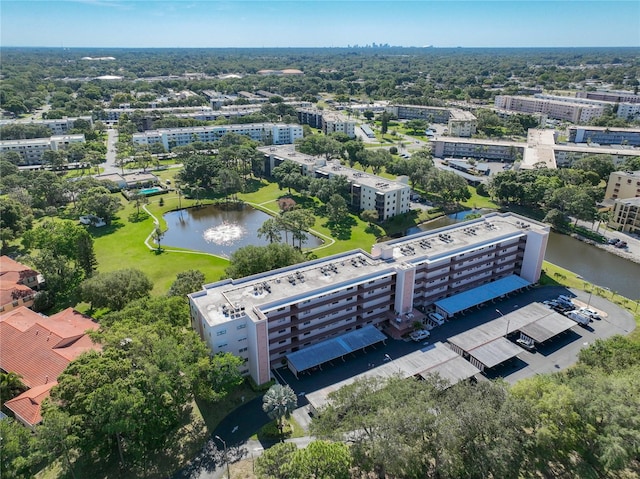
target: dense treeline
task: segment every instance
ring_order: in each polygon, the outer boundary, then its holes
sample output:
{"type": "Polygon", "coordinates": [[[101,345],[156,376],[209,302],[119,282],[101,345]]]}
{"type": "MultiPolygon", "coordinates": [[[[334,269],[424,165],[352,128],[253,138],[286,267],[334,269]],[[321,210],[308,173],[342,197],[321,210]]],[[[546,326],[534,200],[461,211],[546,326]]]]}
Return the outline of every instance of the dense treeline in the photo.
{"type": "Polygon", "coordinates": [[[593,477],[631,477],[640,472],[640,392],[640,352],[637,343],[618,335],[606,341],[599,340],[592,346],[581,351],[578,365],[566,372],[538,376],[520,381],[512,387],[500,382],[461,383],[450,388],[437,377],[423,382],[394,378],[387,380],[372,379],[359,381],[332,394],[330,405],[322,409],[312,424],[312,432],[319,437],[348,442],[353,463],[361,471],[372,473],[368,477],[421,478],[552,477],[578,478],[593,477]]]}
{"type": "Polygon", "coordinates": [[[535,49],[444,49],[388,48],[280,49],[200,49],[182,50],[160,49],[135,50],[37,49],[2,48],[3,78],[0,100],[4,108],[17,114],[29,112],[42,105],[49,95],[52,106],[49,117],[88,113],[105,105],[116,106],[126,102],[137,108],[148,106],[150,101],[171,91],[191,90],[198,95],[184,99],[169,101],[166,106],[204,105],[206,101],[202,93],[205,89],[232,92],[261,89],[285,96],[293,96],[314,101],[318,92],[328,92],[343,97],[356,96],[418,104],[433,105],[448,99],[491,101],[497,86],[505,93],[516,93],[523,88],[565,89],[588,79],[600,80],[616,88],[637,89],[638,65],[637,48],[535,49]],[[255,75],[260,69],[298,68],[304,72],[304,77],[283,77],[255,75]],[[116,57],[111,61],[81,61],[84,56],[108,56],[116,57]],[[102,75],[123,76],[123,81],[90,80],[102,75]],[[206,78],[190,79],[180,76],[194,71],[205,74],[206,78]],[[215,78],[226,73],[238,73],[244,78],[215,78]],[[140,78],[150,81],[134,81],[140,78]]]}

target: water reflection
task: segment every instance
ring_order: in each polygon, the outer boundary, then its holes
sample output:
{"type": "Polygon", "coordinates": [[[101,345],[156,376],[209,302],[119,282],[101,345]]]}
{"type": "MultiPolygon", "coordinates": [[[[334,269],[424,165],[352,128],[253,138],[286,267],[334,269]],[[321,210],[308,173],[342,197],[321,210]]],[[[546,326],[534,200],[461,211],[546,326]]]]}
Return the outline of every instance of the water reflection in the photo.
{"type": "MultiPolygon", "coordinates": [[[[198,208],[192,208],[167,213],[163,216],[167,223],[168,229],[162,243],[168,247],[172,246],[211,253],[222,256],[228,257],[239,248],[249,245],[263,246],[268,244],[268,239],[258,237],[257,231],[264,222],[271,217],[265,213],[243,204],[231,205],[209,205],[198,208]]],[[[304,248],[312,248],[322,244],[321,240],[309,234],[308,239],[303,245],[304,248]]]]}

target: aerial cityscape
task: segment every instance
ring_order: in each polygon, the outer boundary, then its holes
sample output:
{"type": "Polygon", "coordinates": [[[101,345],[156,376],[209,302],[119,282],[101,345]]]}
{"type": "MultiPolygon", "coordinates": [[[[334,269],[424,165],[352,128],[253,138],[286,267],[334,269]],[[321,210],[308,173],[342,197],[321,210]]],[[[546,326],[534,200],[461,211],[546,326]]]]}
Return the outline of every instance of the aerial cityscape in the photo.
{"type": "Polygon", "coordinates": [[[342,479],[503,478],[640,478],[640,4],[636,1],[442,1],[72,0],[32,1],[4,0],[0,12],[0,478],[342,479]]]}

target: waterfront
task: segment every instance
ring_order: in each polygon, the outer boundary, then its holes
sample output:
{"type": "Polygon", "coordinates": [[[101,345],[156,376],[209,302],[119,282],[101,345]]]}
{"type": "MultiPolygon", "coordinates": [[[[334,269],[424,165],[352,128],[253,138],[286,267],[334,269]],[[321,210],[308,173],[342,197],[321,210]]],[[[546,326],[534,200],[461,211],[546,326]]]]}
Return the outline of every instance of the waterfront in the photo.
{"type": "MultiPolygon", "coordinates": [[[[580,275],[584,280],[617,293],[634,300],[640,298],[640,264],[634,262],[584,242],[578,240],[567,235],[551,232],[545,256],[545,260],[580,275]]],[[[435,229],[462,221],[468,215],[474,213],[484,213],[484,211],[477,211],[469,210],[455,215],[445,216],[411,229],[406,234],[411,234],[421,231],[435,229]]]]}

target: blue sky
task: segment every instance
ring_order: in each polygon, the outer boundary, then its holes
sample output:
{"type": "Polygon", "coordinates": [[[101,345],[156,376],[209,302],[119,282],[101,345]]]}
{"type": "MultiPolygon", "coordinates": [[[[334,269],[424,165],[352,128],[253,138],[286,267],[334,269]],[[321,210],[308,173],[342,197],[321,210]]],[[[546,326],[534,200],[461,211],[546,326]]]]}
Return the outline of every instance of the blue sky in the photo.
{"type": "Polygon", "coordinates": [[[407,46],[468,47],[583,46],[640,46],[640,1],[524,0],[471,1],[445,0],[438,1],[424,0],[349,0],[337,1],[315,0],[282,1],[276,0],[170,0],[162,1],[140,0],[0,0],[0,45],[5,46],[99,47],[308,47],[360,45],[376,42],[407,46]]]}

